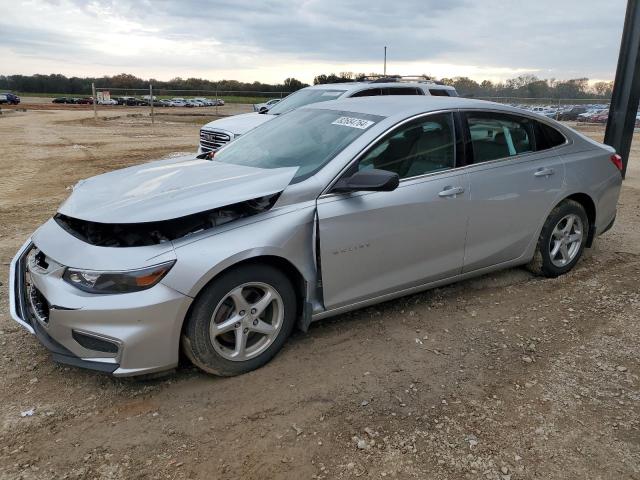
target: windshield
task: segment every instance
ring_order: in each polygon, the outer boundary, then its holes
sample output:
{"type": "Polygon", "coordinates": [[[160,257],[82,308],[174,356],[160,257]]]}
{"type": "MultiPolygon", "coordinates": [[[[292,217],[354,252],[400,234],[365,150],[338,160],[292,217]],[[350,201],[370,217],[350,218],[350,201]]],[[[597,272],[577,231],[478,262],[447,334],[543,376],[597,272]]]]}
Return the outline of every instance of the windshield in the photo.
{"type": "Polygon", "coordinates": [[[288,96],[283,99],[269,110],[268,114],[278,115],[302,106],[314,103],[332,100],[339,98],[346,90],[332,89],[302,89],[288,96]]]}
{"type": "Polygon", "coordinates": [[[215,154],[213,161],[263,168],[299,167],[292,181],[300,181],[314,174],[340,152],[376,123],[384,118],[379,116],[340,111],[313,109],[302,109],[293,111],[276,119],[265,123],[232,142],[215,154]]]}

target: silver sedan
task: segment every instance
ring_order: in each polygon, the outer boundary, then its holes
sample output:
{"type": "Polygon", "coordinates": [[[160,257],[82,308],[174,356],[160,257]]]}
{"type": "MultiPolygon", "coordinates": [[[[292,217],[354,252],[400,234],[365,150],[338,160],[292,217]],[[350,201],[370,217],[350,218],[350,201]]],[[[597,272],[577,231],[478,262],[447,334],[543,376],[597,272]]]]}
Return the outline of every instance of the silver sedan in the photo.
{"type": "Polygon", "coordinates": [[[621,158],[612,150],[554,121],[510,107],[486,102],[444,97],[373,97],[332,101],[297,109],[268,122],[205,158],[188,157],[159,161],[108,173],[78,183],[58,212],[29,238],[11,263],[10,304],[12,317],[42,342],[56,361],[124,376],[152,373],[176,367],[181,350],[200,369],[218,375],[237,375],[265,365],[281,348],[295,325],[305,331],[312,321],[503,268],[525,265],[542,275],[557,276],[570,271],[593,240],[613,225],[621,183],[621,158]]]}

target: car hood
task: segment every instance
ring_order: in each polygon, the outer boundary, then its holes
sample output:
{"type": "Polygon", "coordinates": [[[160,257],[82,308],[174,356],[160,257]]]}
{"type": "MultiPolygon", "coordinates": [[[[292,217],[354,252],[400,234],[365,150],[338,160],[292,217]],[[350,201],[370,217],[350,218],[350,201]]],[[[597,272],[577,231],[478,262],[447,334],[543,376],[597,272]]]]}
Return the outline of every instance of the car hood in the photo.
{"type": "Polygon", "coordinates": [[[293,167],[273,169],[266,169],[194,159],[192,155],[158,161],[114,171],[78,182],[71,195],[59,208],[59,213],[83,220],[102,223],[141,223],[173,219],[281,192],[288,186],[298,168],[293,167]]]}
{"type": "Polygon", "coordinates": [[[252,112],[228,117],[213,121],[203,126],[202,129],[223,130],[233,133],[235,135],[241,135],[266,122],[275,118],[275,115],[264,114],[260,114],[256,112],[252,112]]]}

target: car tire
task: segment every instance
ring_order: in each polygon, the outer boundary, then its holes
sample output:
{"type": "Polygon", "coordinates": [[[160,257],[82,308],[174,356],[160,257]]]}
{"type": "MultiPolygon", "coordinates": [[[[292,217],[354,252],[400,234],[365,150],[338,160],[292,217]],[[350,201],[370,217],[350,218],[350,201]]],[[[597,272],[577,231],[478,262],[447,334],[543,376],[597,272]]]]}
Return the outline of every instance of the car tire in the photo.
{"type": "Polygon", "coordinates": [[[565,200],[554,208],[547,218],[542,229],[538,240],[534,257],[527,267],[533,273],[551,278],[555,278],[568,272],[576,265],[583,253],[587,240],[590,227],[588,217],[584,208],[581,204],[573,200],[565,200]]]}
{"type": "Polygon", "coordinates": [[[208,373],[220,376],[235,376],[254,370],[268,363],[280,350],[294,327],[297,309],[296,297],[292,284],[282,272],[270,266],[253,264],[241,266],[224,273],[205,287],[195,300],[182,335],[182,349],[194,365],[208,373]]]}

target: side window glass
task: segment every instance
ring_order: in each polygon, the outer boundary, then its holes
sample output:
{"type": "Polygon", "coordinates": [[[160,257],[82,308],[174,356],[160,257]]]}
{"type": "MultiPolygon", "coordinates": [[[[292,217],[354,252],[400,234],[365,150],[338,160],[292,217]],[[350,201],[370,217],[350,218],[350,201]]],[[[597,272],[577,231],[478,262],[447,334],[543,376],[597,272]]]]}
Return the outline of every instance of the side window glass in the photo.
{"type": "Polygon", "coordinates": [[[422,95],[422,92],[415,88],[411,87],[390,87],[386,89],[387,91],[386,95],[422,95]]]}
{"type": "Polygon", "coordinates": [[[532,122],[525,118],[511,115],[469,112],[467,116],[474,158],[474,164],[517,155],[533,151],[532,133],[533,129],[532,122]]]}
{"type": "Polygon", "coordinates": [[[539,122],[535,122],[535,137],[536,151],[546,150],[563,144],[566,142],[566,137],[554,128],[539,122]]]}
{"type": "Polygon", "coordinates": [[[374,96],[378,96],[382,95],[382,90],[379,88],[372,88],[374,89],[369,89],[358,92],[351,96],[352,98],[361,97],[374,96]]]}
{"type": "Polygon", "coordinates": [[[445,89],[429,89],[430,94],[433,96],[449,96],[449,94],[447,90],[445,89]]]}
{"type": "Polygon", "coordinates": [[[452,113],[445,113],[428,116],[408,123],[400,127],[373,147],[360,161],[358,165],[358,170],[373,168],[387,170],[398,174],[401,179],[453,168],[455,159],[455,131],[452,113]]]}

